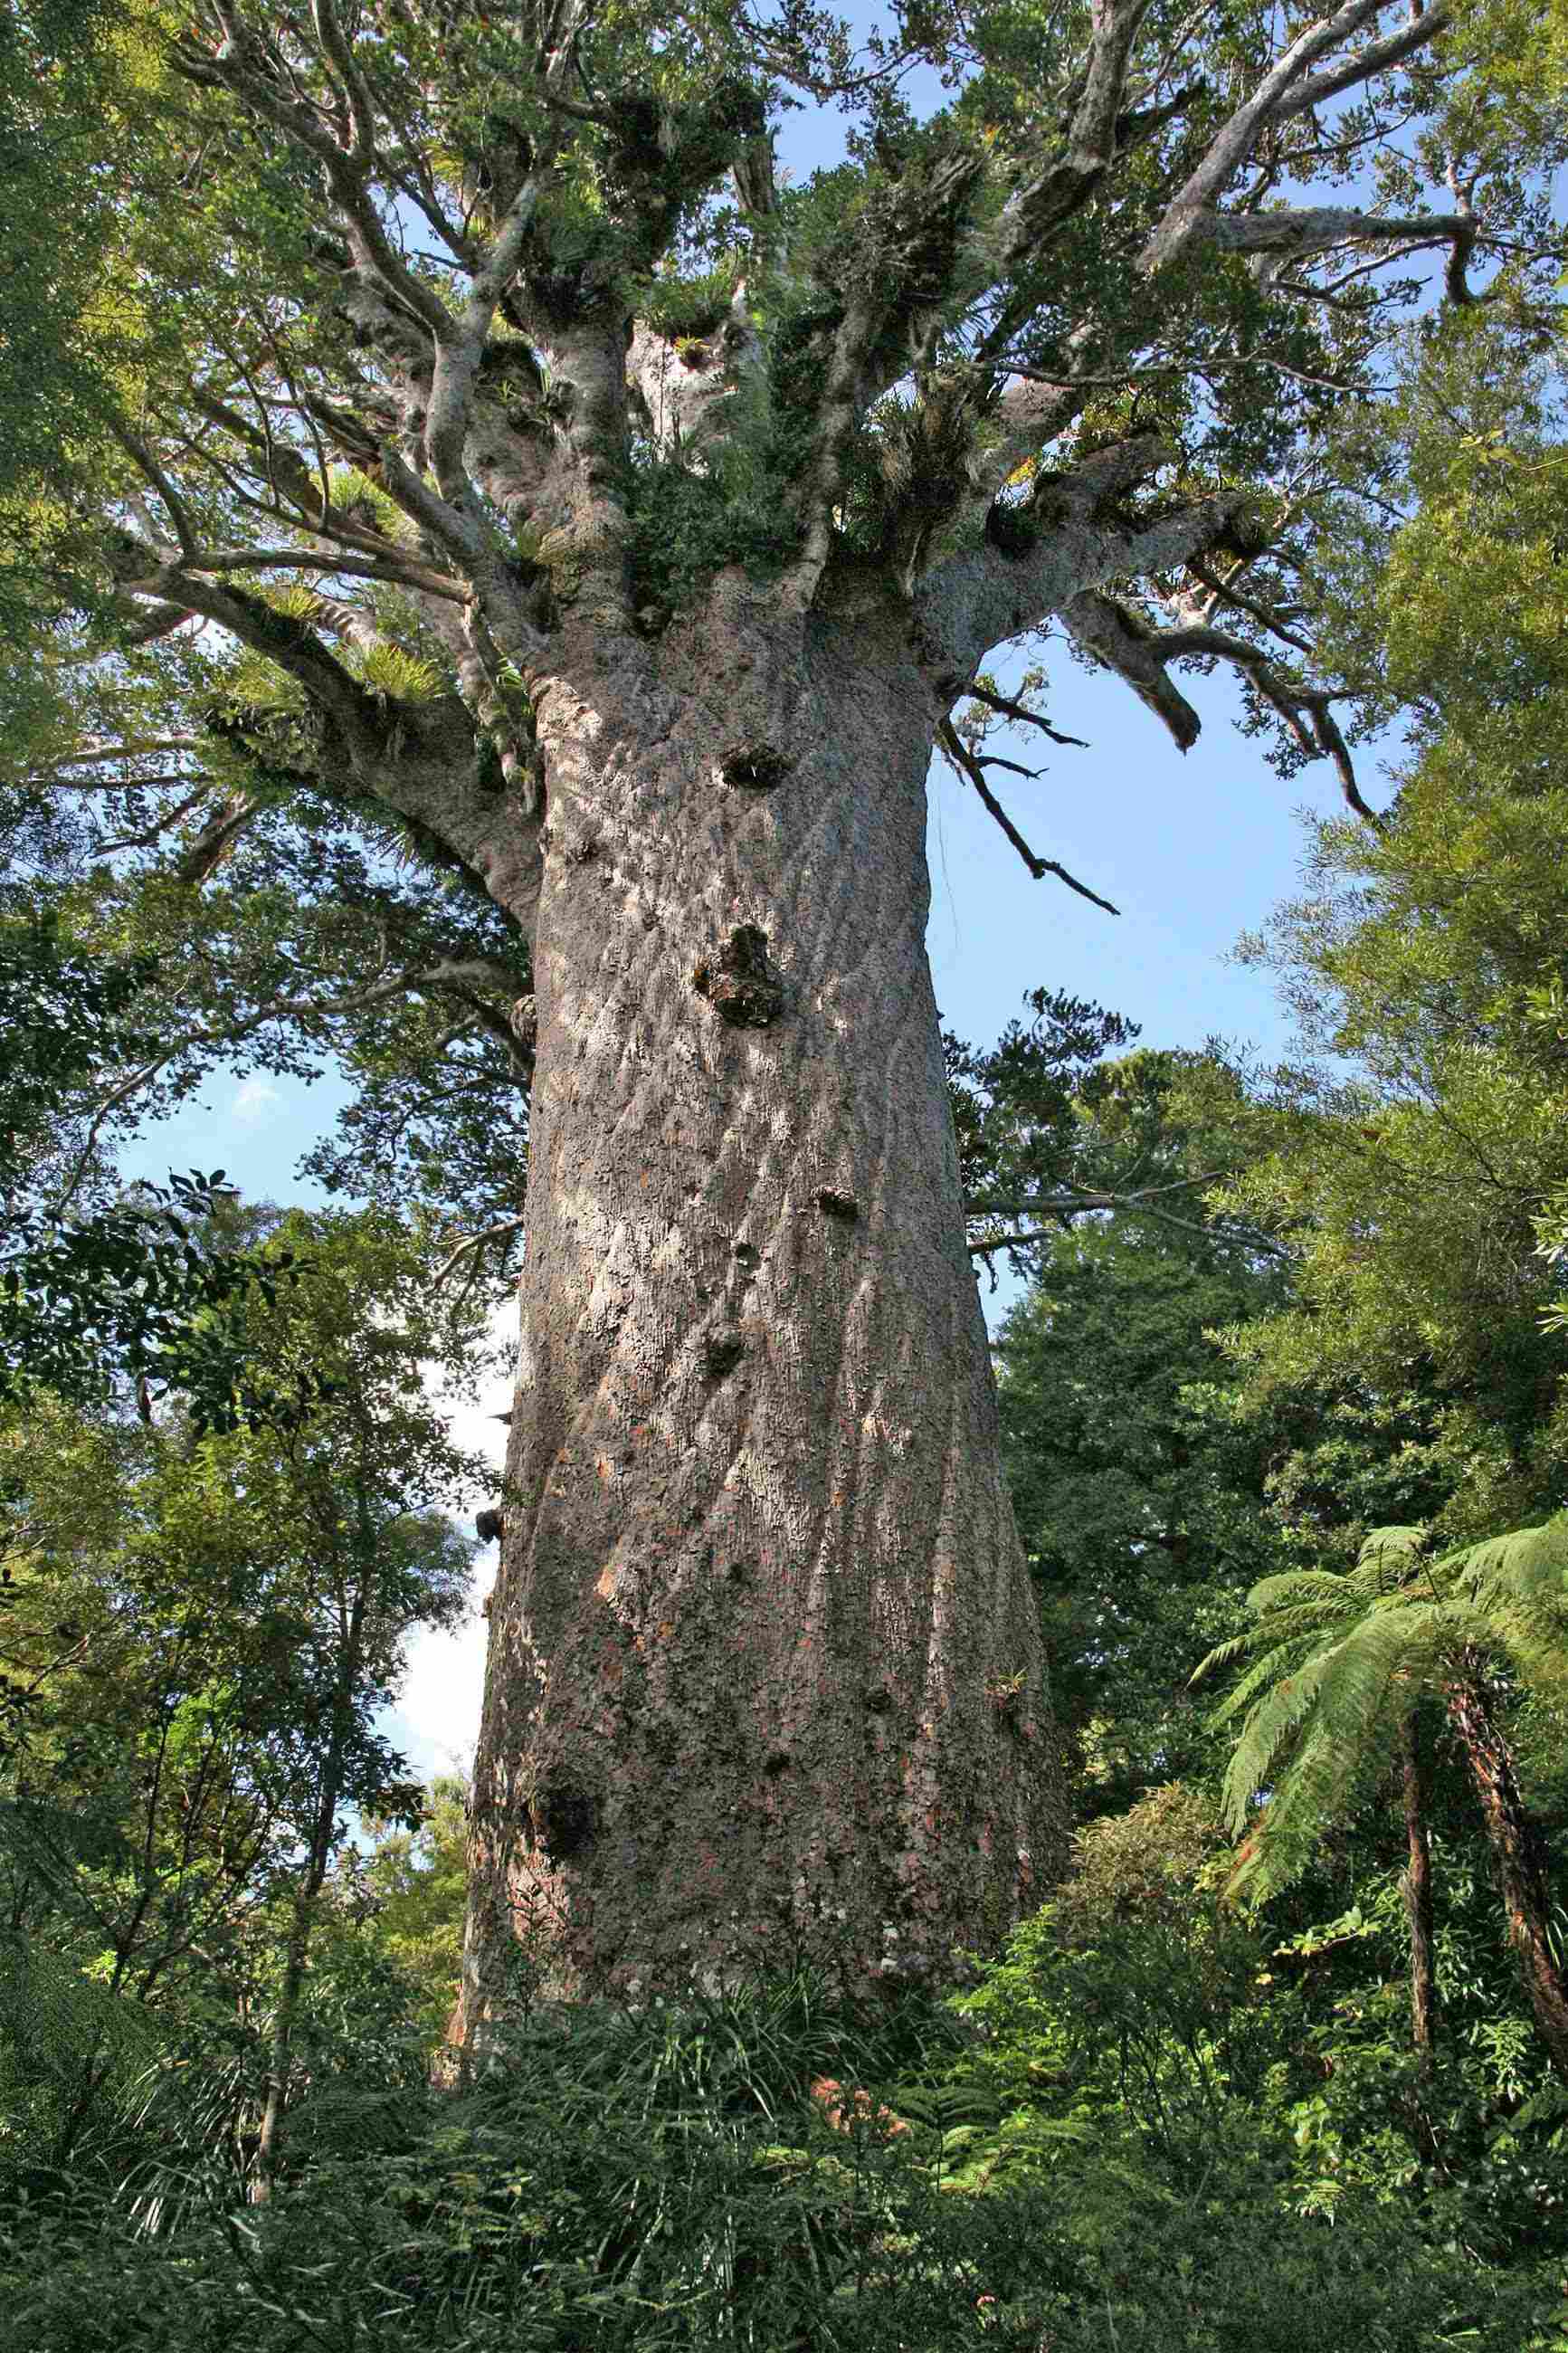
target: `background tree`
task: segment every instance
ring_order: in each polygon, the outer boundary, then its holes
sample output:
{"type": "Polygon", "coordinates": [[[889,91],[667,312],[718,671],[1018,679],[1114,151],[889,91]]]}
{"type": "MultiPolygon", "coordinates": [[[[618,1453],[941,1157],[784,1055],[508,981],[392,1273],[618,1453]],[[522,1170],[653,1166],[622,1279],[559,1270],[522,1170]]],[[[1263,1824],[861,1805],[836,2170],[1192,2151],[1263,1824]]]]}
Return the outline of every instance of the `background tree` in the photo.
{"type": "Polygon", "coordinates": [[[1317,831],[1307,890],[1249,947],[1278,976],[1298,1019],[1301,1058],[1278,1073],[1231,1208],[1258,1217],[1300,1250],[1300,1306],[1249,1342],[1252,1388],[1261,1399],[1336,1380],[1358,1383],[1379,1411],[1405,1398],[1427,1475],[1381,1517],[1431,1518],[1455,1540],[1527,1519],[1563,1500],[1563,1336],[1542,1324],[1554,1282],[1537,1223],[1564,1186],[1564,1048],[1551,1008],[1562,987],[1564,920],[1560,849],[1568,813],[1560,786],[1563,599],[1553,549],[1563,453],[1548,379],[1493,324],[1462,322],[1424,338],[1385,427],[1410,486],[1408,503],[1379,527],[1341,540],[1333,607],[1343,661],[1372,684],[1381,710],[1408,709],[1412,741],[1388,822],[1377,831],[1331,825],[1317,831]]]}
{"type": "MultiPolygon", "coordinates": [[[[308,1365],[321,1391],[309,1418],[200,1438],[174,1415],[147,1428],[42,1405],[8,1432],[4,1643],[5,1889],[10,1934],[91,1967],[111,1995],[167,2010],[265,2007],[271,2020],[256,2174],[264,2191],[275,2172],[297,2016],[323,1886],[354,1810],[416,1812],[421,1798],[376,1723],[400,1675],[404,1641],[418,1623],[450,1623],[465,1606],[471,1546],[440,1512],[484,1474],[450,1444],[422,1382],[438,1328],[421,1295],[420,1258],[384,1215],[281,1220],[269,1247],[310,1250],[309,1277],[268,1303],[247,1302],[247,1346],[265,1377],[285,1382],[308,1365]],[[276,1983],[264,2000],[252,1989],[277,1944],[276,1983]]],[[[100,2085],[89,2057],[72,2105],[79,2124],[100,2085]]]]}
{"type": "Polygon", "coordinates": [[[1268,1253],[1269,1238],[1242,1219],[1218,1224],[1193,1205],[1234,1168],[1237,1144],[1225,1134],[1224,1082],[1204,1108],[1203,1154],[1196,1128],[1190,1132],[1166,1113],[1166,1097],[1184,1058],[1148,1054],[1100,1071],[1104,1054],[1138,1038],[1139,1026],[1104,1008],[1041,987],[1026,993],[1029,1024],[1013,1020],[992,1050],[977,1050],[949,1032],[943,1039],[971,1254],[992,1271],[1004,1253],[1014,1270],[1028,1272],[1076,1219],[1101,1211],[1181,1231],[1230,1235],[1242,1246],[1268,1253]]]}
{"type": "Polygon", "coordinates": [[[1241,1596],[1280,1555],[1284,1533],[1267,1511],[1269,1472],[1289,1439],[1280,1423],[1242,1420],[1227,1404],[1238,1377],[1215,1342],[1221,1328],[1268,1316],[1290,1298],[1289,1266],[1269,1237],[1207,1213],[1203,1193],[1235,1168],[1237,1147],[1219,1106],[1203,1127],[1184,1123],[1171,1098],[1187,1074],[1185,1058],[1142,1051],[1085,1074],[1069,1103],[1076,1173],[1085,1201],[1121,1199],[1117,1212],[1062,1221],[1035,1242],[1035,1280],[1003,1327],[997,1348],[1005,1456],[1019,1525],[1041,1605],[1060,1718],[1074,1745],[1079,1810],[1119,1812],[1143,1788],[1204,1769],[1211,1741],[1186,1688],[1195,1645],[1232,1629],[1241,1596]]]}
{"type": "Polygon", "coordinates": [[[431,1781],[417,1825],[374,1820],[363,1823],[368,1847],[345,1852],[339,1862],[345,1874],[345,1893],[371,1906],[376,1940],[419,1987],[423,2029],[432,2045],[440,2040],[450,2020],[459,1987],[468,1883],[468,1785],[458,1776],[445,1773],[431,1781]]]}
{"type": "Polygon", "coordinates": [[[120,1391],[149,1419],[155,1398],[176,1386],[200,1422],[231,1427],[241,1413],[297,1411],[310,1391],[268,1397],[244,1374],[235,1314],[242,1293],[253,1282],[269,1296],[294,1271],[282,1250],[261,1262],[225,1232],[224,1171],[172,1176],[167,1186],[119,1187],[103,1169],[84,1187],[85,1166],[64,1176],[72,1156],[61,1113],[86,1084],[116,1084],[143,1043],[126,1018],[154,968],[153,956],[95,957],[62,934],[53,913],[15,908],[0,915],[0,1012],[9,1048],[0,1096],[0,1395],[45,1388],[86,1402],[120,1391]]]}
{"type": "Polygon", "coordinates": [[[1297,556],[1327,460],[1319,423],[1373,374],[1414,254],[1437,256],[1456,301],[1479,272],[1528,307],[1557,267],[1542,176],[1557,151],[1473,105],[1444,9],[1408,23],[1358,0],[1297,31],[1241,7],[1194,28],[1179,10],[1110,0],[1061,16],[910,9],[858,56],[846,28],[811,11],[698,6],[672,44],[662,12],[570,0],[268,13],[199,0],[195,16],[137,9],[135,170],[105,248],[125,311],[100,439],[66,490],[74,550],[118,617],[55,649],[65,733],[33,737],[26,776],[111,811],[193,876],[323,801],[342,826],[395,827],[494,938],[463,1018],[509,1026],[520,947],[532,958],[533,1124],[512,1492],[478,1770],[471,2016],[487,2006],[518,1905],[553,1914],[569,1970],[715,1965],[793,1937],[840,1946],[851,1974],[918,1971],[1006,1923],[1062,1846],[1034,1606],[1003,1482],[924,952],[923,776],[937,734],[985,778],[968,711],[993,649],[1058,625],[1192,741],[1197,721],[1173,667],[1233,661],[1299,754],[1329,754],[1359,799],[1300,605],[1297,556]],[[848,109],[850,159],[797,189],[779,186],[770,134],[800,99],[848,109]],[[921,61],[949,79],[949,101],[917,123],[898,84],[921,61]]]}

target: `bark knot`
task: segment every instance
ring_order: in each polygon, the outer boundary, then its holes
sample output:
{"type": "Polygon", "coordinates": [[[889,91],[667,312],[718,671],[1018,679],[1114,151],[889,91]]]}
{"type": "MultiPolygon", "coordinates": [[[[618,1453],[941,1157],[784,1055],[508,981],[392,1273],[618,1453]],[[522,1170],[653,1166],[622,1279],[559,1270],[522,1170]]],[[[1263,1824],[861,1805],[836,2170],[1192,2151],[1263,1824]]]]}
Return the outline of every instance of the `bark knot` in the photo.
{"type": "Polygon", "coordinates": [[[1040,539],[1043,525],[1058,520],[1050,507],[1037,498],[1027,506],[1016,501],[1000,501],[991,507],[985,521],[985,537],[1005,556],[1017,559],[1031,553],[1040,539]]]}
{"type": "Polygon", "coordinates": [[[529,1810],[536,1841],[552,1864],[568,1859],[591,1844],[597,1830],[597,1807],[592,1796],[562,1784],[537,1791],[529,1810]]]}
{"type": "Polygon", "coordinates": [[[507,1018],[509,1026],[519,1047],[523,1052],[531,1054],[536,1050],[538,1041],[538,1018],[536,997],[531,994],[515,998],[507,1018]]]}
{"type": "Polygon", "coordinates": [[[740,1331],[731,1326],[723,1326],[709,1334],[704,1344],[704,1365],[709,1379],[717,1381],[726,1377],[741,1361],[745,1352],[744,1340],[740,1331]]]}
{"type": "Polygon", "coordinates": [[[849,1223],[857,1221],[859,1214],[858,1203],[854,1196],[830,1187],[818,1187],[815,1196],[817,1206],[824,1215],[841,1222],[849,1223]]]}
{"type": "Polygon", "coordinates": [[[1026,1690],[1026,1675],[1022,1670],[1007,1676],[994,1673],[986,1678],[984,1688],[985,1698],[1000,1717],[1010,1723],[1016,1720],[1026,1690]]]}
{"type": "Polygon", "coordinates": [[[772,790],[784,781],[793,764],[789,756],[763,740],[745,738],[725,753],[719,766],[723,782],[729,786],[758,791],[772,790]]]}
{"type": "Polygon", "coordinates": [[[692,970],[692,984],[729,1025],[738,1027],[767,1027],[778,1018],[784,1004],[783,980],[768,956],[768,935],[754,925],[741,925],[732,930],[728,939],[712,957],[700,960],[692,970]]]}

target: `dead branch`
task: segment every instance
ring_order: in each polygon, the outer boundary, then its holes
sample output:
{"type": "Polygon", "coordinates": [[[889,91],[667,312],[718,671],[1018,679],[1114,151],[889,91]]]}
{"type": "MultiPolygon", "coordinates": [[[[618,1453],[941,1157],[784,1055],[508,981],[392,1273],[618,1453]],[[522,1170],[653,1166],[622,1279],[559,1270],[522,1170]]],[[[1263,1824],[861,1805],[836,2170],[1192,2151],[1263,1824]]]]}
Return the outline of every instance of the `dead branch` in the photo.
{"type": "Polygon", "coordinates": [[[1035,880],[1052,873],[1071,890],[1114,916],[1121,912],[1112,903],[1081,882],[1058,861],[1038,858],[991,792],[985,780],[983,763],[962,740],[949,717],[942,719],[938,729],[938,743],[952,765],[974,786],[984,807],[1018,853],[1035,880]]]}

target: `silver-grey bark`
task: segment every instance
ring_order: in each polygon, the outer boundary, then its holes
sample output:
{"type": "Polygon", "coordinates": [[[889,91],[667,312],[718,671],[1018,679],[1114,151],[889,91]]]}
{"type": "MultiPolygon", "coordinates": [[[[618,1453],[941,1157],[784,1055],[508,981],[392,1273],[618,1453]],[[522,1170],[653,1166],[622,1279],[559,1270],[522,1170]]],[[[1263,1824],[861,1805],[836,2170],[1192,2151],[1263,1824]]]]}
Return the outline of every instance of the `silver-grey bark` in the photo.
{"type": "Polygon", "coordinates": [[[512,1927],[549,1923],[581,1976],[645,1983],[674,1963],[706,1972],[811,1948],[864,1978],[945,1968],[955,1945],[1008,1923],[1060,1864],[1065,1813],[1045,1699],[1039,1621],[997,1461],[993,1381],[963,1219],[926,950],[925,779],[936,706],[897,614],[790,623],[734,580],[724,599],[638,659],[534,687],[552,790],[535,944],[539,1037],[518,1388],[473,1820],[483,1894],[469,1928],[466,1999],[472,2016],[501,1981],[512,1927]]]}

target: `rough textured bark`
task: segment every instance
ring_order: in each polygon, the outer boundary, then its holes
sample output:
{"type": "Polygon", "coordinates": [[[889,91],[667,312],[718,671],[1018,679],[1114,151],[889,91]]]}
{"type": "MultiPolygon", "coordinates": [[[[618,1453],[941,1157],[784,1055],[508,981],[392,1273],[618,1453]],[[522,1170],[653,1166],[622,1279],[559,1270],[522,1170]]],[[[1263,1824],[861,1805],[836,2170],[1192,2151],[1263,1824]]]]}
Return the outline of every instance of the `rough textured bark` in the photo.
{"type": "Polygon", "coordinates": [[[902,1979],[944,1965],[954,1945],[998,1936],[1058,1868],[1064,1826],[1036,1609],[999,1466],[992,1368],[963,1220],[936,1009],[925,955],[924,779],[937,712],[897,619],[783,621],[740,588],[638,660],[531,681],[550,795],[535,939],[538,1036],[519,1380],[473,1810],[478,1890],[468,1932],[463,2026],[471,2031],[501,1988],[513,1929],[546,1923],[563,1984],[637,1982],[815,1952],[857,1978],[902,1979]]]}
{"type": "Polygon", "coordinates": [[[1413,2042],[1425,2065],[1430,2064],[1435,2049],[1438,2011],[1435,1966],[1432,1871],[1428,1828],[1428,1776],[1418,1719],[1414,1712],[1405,1726],[1402,1785],[1408,1856],[1403,1887],[1410,1940],[1411,2023],[1413,2042]]]}
{"type": "Polygon", "coordinates": [[[1447,1713],[1462,1746],[1479,1796],[1506,1918],[1508,1935],[1536,2025],[1556,2073],[1568,2083],[1568,1991],[1552,1950],[1545,1865],[1540,1832],[1520,1790],[1509,1745],[1495,1723],[1479,1683],[1468,1679],[1452,1686],[1447,1695],[1447,1713]]]}

